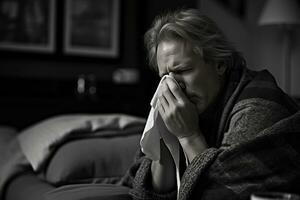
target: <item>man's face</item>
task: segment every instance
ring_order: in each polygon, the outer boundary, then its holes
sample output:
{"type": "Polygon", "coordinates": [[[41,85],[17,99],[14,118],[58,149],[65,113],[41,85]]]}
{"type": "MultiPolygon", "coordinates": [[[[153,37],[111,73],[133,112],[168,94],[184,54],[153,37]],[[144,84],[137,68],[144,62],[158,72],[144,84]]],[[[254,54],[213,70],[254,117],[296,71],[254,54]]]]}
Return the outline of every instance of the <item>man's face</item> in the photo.
{"type": "Polygon", "coordinates": [[[218,67],[215,65],[211,65],[203,61],[200,55],[195,54],[192,47],[189,43],[178,40],[170,40],[166,41],[162,41],[158,46],[157,51],[157,59],[159,74],[160,78],[164,75],[168,74],[174,77],[180,84],[185,86],[184,92],[190,101],[196,105],[199,114],[203,113],[206,109],[215,99],[218,94],[221,87],[222,82],[220,77],[225,71],[224,67],[218,67]]]}

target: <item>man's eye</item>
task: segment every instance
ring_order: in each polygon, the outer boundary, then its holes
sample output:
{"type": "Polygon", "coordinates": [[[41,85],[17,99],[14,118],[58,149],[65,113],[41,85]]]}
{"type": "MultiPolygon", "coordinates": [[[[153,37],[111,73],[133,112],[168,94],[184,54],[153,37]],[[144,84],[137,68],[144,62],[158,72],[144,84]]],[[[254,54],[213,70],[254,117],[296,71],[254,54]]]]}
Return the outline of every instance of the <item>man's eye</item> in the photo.
{"type": "Polygon", "coordinates": [[[191,71],[191,68],[186,68],[184,69],[178,70],[177,74],[178,73],[185,73],[191,71]]]}

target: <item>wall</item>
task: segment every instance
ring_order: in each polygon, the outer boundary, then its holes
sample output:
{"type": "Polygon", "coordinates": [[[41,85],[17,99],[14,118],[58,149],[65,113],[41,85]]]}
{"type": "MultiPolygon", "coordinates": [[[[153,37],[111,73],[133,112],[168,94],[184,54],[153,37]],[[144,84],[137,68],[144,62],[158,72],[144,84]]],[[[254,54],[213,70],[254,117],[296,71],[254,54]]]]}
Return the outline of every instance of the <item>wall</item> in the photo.
{"type": "MultiPolygon", "coordinates": [[[[279,27],[261,27],[257,25],[258,20],[265,1],[257,0],[250,0],[246,1],[245,12],[245,17],[241,19],[227,10],[227,9],[217,3],[213,0],[199,0],[198,3],[199,8],[206,14],[216,21],[230,41],[232,41],[236,46],[244,55],[247,60],[248,67],[255,70],[268,69],[275,77],[278,82],[279,86],[283,88],[284,84],[283,53],[283,30],[279,27]]],[[[300,29],[298,26],[293,33],[293,46],[291,58],[291,70],[292,74],[290,82],[291,84],[291,93],[293,96],[300,97],[300,80],[298,77],[300,74],[300,29]]]]}
{"type": "MultiPolygon", "coordinates": [[[[142,3],[138,0],[120,0],[121,4],[120,15],[121,26],[120,37],[120,56],[116,59],[94,58],[75,56],[67,56],[61,53],[61,43],[64,41],[59,41],[57,52],[51,55],[46,55],[39,53],[13,52],[0,51],[0,75],[31,77],[37,77],[50,78],[48,77],[69,78],[82,73],[94,73],[103,78],[103,72],[107,72],[108,74],[116,68],[123,67],[141,67],[140,65],[146,64],[143,52],[143,34],[150,26],[154,17],[164,10],[185,6],[192,7],[196,7],[196,0],[167,0],[163,1],[157,0],[144,0],[142,3]]],[[[62,12],[58,16],[58,40],[62,40],[60,36],[62,33],[63,26],[62,21],[62,12]]],[[[58,10],[62,10],[63,4],[64,1],[57,1],[58,10]]]]}

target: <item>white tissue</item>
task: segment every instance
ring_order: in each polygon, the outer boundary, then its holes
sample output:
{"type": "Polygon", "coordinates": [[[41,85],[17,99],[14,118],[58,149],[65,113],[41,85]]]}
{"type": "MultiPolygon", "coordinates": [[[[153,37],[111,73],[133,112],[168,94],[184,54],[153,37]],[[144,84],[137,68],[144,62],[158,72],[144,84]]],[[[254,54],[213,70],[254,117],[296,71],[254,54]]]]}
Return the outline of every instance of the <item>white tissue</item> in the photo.
{"type": "Polygon", "coordinates": [[[150,159],[155,161],[160,160],[160,139],[162,138],[164,142],[169,150],[173,158],[176,168],[177,189],[179,190],[180,183],[179,164],[180,160],[179,159],[179,142],[176,136],[169,132],[164,123],[159,113],[156,105],[158,100],[157,96],[160,89],[161,83],[167,78],[173,79],[176,84],[180,87],[177,81],[170,75],[163,76],[153,97],[150,104],[151,108],[143,133],[140,143],[141,149],[144,154],[150,159]]]}

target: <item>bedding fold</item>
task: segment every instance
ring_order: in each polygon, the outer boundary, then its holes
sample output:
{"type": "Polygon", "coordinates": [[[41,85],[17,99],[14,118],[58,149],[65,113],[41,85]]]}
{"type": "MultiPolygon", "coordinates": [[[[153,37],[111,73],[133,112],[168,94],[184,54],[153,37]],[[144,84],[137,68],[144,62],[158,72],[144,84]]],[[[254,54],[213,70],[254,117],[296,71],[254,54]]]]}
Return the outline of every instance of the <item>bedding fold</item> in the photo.
{"type": "Polygon", "coordinates": [[[69,140],[76,138],[108,137],[119,136],[123,136],[140,133],[141,135],[145,124],[145,119],[138,117],[122,114],[103,114],[99,115],[79,114],[68,115],[56,116],[37,123],[33,125],[21,132],[15,137],[11,141],[3,151],[0,160],[0,199],[2,199],[7,185],[15,176],[28,170],[32,170],[37,173],[41,171],[51,156],[58,147],[69,140]]]}

